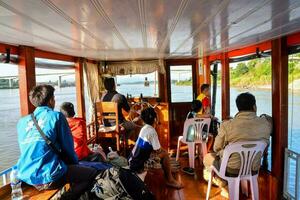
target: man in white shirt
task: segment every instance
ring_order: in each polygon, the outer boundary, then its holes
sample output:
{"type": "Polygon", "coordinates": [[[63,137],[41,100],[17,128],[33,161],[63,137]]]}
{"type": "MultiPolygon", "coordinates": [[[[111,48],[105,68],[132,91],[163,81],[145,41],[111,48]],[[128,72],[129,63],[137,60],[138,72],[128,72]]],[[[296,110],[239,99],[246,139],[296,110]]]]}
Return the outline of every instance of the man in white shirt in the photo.
{"type": "Polygon", "coordinates": [[[162,167],[164,171],[166,179],[166,184],[171,187],[178,189],[182,188],[182,186],[173,176],[171,171],[170,160],[168,153],[165,150],[161,149],[161,147],[156,130],[155,129],[157,116],[153,108],[149,107],[142,111],[141,117],[145,124],[140,132],[134,148],[131,154],[129,161],[130,169],[138,173],[142,173],[144,170],[144,165],[146,161],[150,158],[150,153],[155,153],[161,159],[162,167]]]}

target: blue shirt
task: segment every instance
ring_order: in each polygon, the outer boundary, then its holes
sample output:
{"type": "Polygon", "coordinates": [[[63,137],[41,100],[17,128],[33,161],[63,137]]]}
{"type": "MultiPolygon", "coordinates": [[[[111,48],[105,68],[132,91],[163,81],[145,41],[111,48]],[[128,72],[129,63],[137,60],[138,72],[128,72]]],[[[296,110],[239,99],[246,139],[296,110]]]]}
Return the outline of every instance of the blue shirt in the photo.
{"type": "MultiPolygon", "coordinates": [[[[18,141],[21,154],[17,166],[19,179],[31,185],[45,184],[56,181],[62,177],[67,172],[67,166],[49,146],[41,136],[34,124],[30,115],[28,115],[20,119],[17,126],[18,134],[18,141]]],[[[46,106],[36,107],[34,114],[39,125],[47,137],[56,145],[58,149],[61,149],[63,153],[76,163],[78,163],[78,159],[74,150],[74,144],[70,129],[66,120],[62,113],[54,111],[50,108],[46,106]]]]}
{"type": "Polygon", "coordinates": [[[140,172],[144,169],[144,163],[149,159],[150,155],[153,150],[156,151],[160,149],[161,148],[157,133],[155,129],[152,126],[145,124],[141,130],[139,134],[139,136],[133,149],[131,155],[129,159],[129,163],[130,169],[139,173],[140,172]]]}

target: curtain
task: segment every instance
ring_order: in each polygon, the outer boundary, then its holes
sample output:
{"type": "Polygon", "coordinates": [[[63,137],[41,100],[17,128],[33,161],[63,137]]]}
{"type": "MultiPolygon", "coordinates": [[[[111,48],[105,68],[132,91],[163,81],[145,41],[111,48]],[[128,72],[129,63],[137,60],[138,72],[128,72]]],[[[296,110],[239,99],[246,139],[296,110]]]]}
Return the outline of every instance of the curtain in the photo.
{"type": "Polygon", "coordinates": [[[86,84],[87,87],[86,87],[88,95],[89,105],[89,112],[88,121],[92,121],[95,110],[94,109],[94,103],[100,100],[101,96],[100,95],[100,91],[102,91],[103,87],[102,79],[100,77],[98,68],[101,63],[95,64],[96,63],[91,63],[84,61],[84,68],[86,84]]]}
{"type": "Polygon", "coordinates": [[[105,72],[114,76],[117,75],[121,75],[140,74],[144,74],[151,73],[157,71],[160,73],[165,74],[165,71],[164,64],[163,60],[149,60],[145,61],[115,61],[107,62],[106,65],[107,68],[105,72]]]}

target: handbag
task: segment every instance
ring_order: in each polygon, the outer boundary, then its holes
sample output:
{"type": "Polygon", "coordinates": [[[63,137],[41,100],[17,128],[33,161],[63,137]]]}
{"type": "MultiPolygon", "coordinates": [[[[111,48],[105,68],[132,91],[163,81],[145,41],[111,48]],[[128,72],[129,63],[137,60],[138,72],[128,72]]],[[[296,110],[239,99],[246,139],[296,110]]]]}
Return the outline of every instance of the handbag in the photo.
{"type": "Polygon", "coordinates": [[[38,123],[33,113],[31,113],[31,117],[34,123],[34,124],[36,127],[41,136],[45,141],[46,143],[50,148],[64,163],[68,165],[75,164],[77,164],[72,161],[68,156],[63,154],[63,152],[54,145],[51,140],[47,137],[38,124],[38,123]]]}

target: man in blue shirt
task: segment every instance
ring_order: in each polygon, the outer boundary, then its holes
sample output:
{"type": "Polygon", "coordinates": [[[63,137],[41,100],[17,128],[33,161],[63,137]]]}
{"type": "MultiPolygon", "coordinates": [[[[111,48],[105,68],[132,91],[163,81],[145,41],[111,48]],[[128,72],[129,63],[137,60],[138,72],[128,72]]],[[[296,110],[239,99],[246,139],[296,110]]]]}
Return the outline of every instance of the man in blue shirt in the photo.
{"type": "Polygon", "coordinates": [[[28,184],[35,186],[38,190],[59,188],[68,182],[71,183],[71,191],[65,195],[68,199],[77,199],[92,183],[96,175],[96,171],[95,169],[78,165],[78,159],[74,150],[74,144],[70,129],[66,120],[63,114],[53,110],[55,106],[54,89],[51,85],[40,85],[33,88],[30,92],[29,97],[31,102],[36,108],[33,114],[40,127],[44,133],[58,149],[60,149],[63,155],[67,158],[69,163],[65,163],[60,156],[53,151],[43,138],[35,126],[31,116],[28,115],[20,119],[17,126],[18,132],[18,141],[21,154],[17,165],[18,169],[19,178],[28,184]]]}

